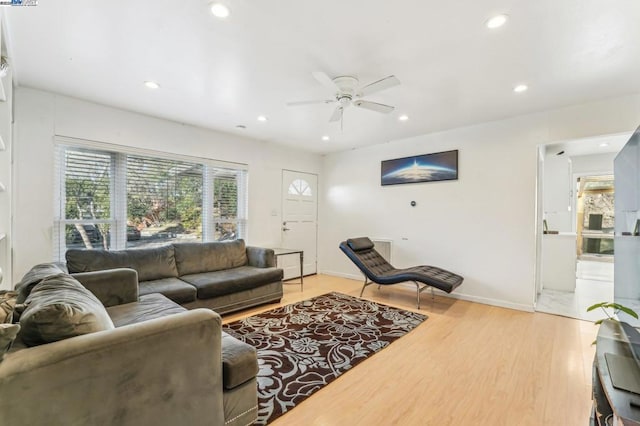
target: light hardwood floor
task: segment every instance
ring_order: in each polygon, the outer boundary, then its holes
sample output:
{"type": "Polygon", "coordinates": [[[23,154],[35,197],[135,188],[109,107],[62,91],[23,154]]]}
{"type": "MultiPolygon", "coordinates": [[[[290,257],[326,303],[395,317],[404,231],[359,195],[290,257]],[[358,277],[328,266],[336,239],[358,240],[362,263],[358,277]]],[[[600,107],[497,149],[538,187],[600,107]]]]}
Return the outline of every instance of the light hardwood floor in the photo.
{"type": "MultiPolygon", "coordinates": [[[[346,373],[274,422],[273,426],[328,425],[546,425],[581,426],[588,425],[591,406],[591,366],[595,349],[591,345],[598,328],[589,322],[540,313],[528,313],[436,296],[434,302],[426,291],[422,296],[422,313],[430,317],[416,329],[346,373]]],[[[358,296],[362,282],[329,276],[318,275],[305,278],[305,290],[301,293],[299,285],[285,284],[285,296],[280,304],[273,304],[225,316],[223,321],[228,322],[280,306],[332,291],[358,296]]],[[[404,309],[415,310],[415,292],[401,286],[382,287],[369,286],[364,292],[365,298],[404,309]]]]}

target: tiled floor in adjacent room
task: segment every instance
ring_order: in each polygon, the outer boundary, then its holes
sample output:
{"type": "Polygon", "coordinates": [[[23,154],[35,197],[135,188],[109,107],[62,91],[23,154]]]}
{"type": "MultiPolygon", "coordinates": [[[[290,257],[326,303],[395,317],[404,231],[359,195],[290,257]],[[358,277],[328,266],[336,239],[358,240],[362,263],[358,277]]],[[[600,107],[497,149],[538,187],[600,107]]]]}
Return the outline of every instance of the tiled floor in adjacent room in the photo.
{"type": "Polygon", "coordinates": [[[613,284],[614,264],[611,262],[579,260],[577,264],[576,292],[567,292],[547,289],[543,289],[537,300],[536,311],[585,320],[593,321],[606,317],[601,310],[586,312],[587,308],[596,303],[607,301],[613,301],[613,284]]]}

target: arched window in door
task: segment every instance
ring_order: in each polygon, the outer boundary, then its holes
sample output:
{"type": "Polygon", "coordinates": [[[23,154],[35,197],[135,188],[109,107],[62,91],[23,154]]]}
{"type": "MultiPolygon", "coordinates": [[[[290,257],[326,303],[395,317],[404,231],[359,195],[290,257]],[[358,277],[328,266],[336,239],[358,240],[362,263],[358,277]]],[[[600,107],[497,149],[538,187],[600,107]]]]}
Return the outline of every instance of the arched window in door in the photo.
{"type": "Polygon", "coordinates": [[[313,194],[310,186],[308,182],[302,179],[295,179],[290,185],[288,189],[288,193],[292,195],[298,195],[311,197],[313,194]]]}

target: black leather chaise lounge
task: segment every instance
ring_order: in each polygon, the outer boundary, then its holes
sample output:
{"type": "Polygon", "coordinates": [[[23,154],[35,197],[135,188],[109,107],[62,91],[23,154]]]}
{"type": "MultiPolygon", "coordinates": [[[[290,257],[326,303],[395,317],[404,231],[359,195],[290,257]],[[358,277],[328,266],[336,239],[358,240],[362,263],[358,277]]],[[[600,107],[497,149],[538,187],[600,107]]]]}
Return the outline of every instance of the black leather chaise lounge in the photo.
{"type": "Polygon", "coordinates": [[[341,242],[339,247],[354,263],[366,277],[360,295],[361,297],[365,289],[369,284],[388,285],[411,281],[417,286],[417,308],[420,309],[420,293],[427,288],[431,287],[450,293],[462,283],[463,277],[443,269],[431,266],[417,266],[404,269],[396,269],[383,258],[375,249],[374,243],[368,237],[360,237],[341,242]],[[423,284],[422,288],[419,283],[423,284]]]}

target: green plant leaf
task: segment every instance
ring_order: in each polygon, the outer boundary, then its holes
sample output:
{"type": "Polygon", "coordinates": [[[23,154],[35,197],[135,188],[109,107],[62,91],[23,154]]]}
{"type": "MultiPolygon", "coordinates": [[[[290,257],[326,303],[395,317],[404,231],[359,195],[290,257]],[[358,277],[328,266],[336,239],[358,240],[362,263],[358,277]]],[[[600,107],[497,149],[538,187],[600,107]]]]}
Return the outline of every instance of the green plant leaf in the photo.
{"type": "MultiPolygon", "coordinates": [[[[632,309],[620,304],[613,302],[600,302],[588,307],[586,311],[589,312],[599,308],[603,310],[604,314],[611,320],[618,321],[610,315],[607,309],[614,309],[614,315],[618,314],[619,312],[623,312],[632,317],[639,320],[639,315],[632,309]]],[[[594,321],[594,325],[600,325],[606,318],[594,321]]]]}
{"type": "Polygon", "coordinates": [[[589,312],[596,309],[604,307],[608,307],[603,305],[607,305],[607,302],[601,302],[596,304],[595,304],[589,307],[588,307],[586,311],[589,312]]]}
{"type": "Polygon", "coordinates": [[[635,318],[636,319],[638,319],[638,314],[633,310],[624,306],[620,305],[619,304],[617,309],[635,318]]]}

